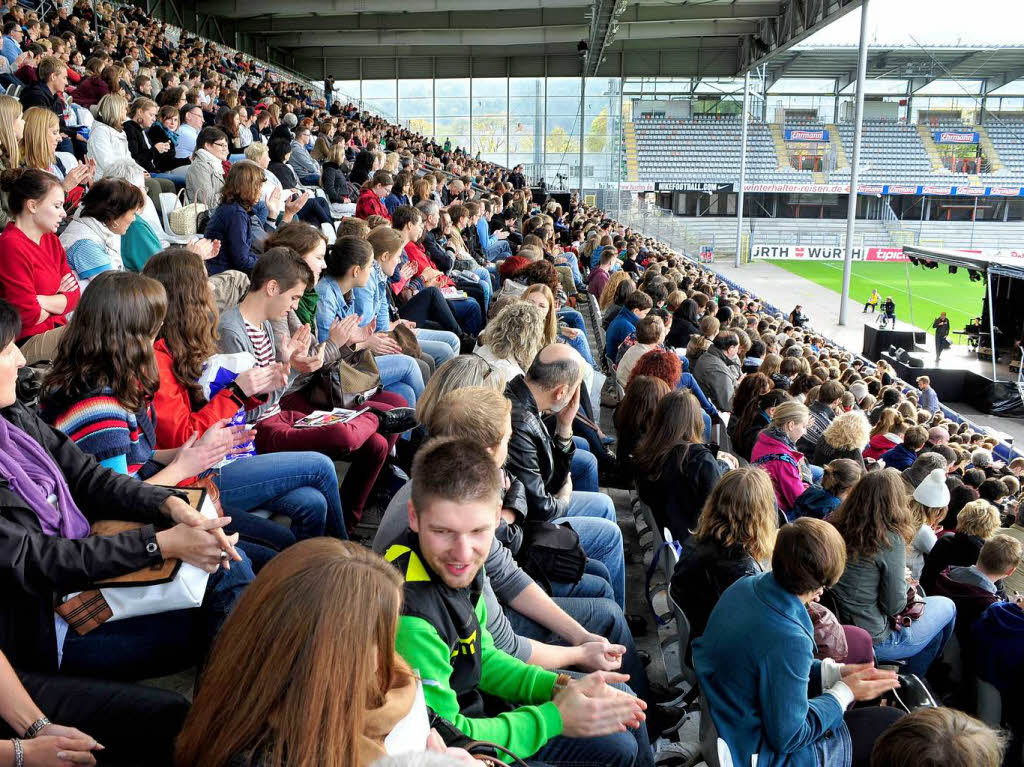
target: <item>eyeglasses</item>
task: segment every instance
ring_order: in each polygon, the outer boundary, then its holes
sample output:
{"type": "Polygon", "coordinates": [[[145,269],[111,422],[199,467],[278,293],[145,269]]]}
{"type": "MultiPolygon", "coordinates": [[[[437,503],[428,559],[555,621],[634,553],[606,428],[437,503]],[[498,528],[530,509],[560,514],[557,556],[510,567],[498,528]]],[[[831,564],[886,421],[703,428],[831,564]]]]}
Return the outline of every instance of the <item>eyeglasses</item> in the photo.
{"type": "Polygon", "coordinates": [[[223,148],[227,148],[229,144],[225,141],[216,141],[213,146],[217,146],[223,148]]]}

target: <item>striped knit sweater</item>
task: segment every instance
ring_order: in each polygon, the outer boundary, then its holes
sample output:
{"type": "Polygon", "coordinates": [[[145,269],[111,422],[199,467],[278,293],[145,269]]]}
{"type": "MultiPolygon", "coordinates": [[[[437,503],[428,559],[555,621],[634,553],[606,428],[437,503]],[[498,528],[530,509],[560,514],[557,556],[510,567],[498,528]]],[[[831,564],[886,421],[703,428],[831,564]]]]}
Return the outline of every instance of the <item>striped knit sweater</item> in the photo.
{"type": "Polygon", "coordinates": [[[49,405],[55,400],[43,404],[42,415],[52,426],[64,433],[84,451],[92,454],[99,462],[120,456],[125,456],[128,474],[143,478],[152,474],[157,467],[153,464],[146,466],[151,460],[156,442],[152,410],[149,405],[137,413],[130,413],[116,400],[108,388],[81,399],[63,409],[49,405]]]}

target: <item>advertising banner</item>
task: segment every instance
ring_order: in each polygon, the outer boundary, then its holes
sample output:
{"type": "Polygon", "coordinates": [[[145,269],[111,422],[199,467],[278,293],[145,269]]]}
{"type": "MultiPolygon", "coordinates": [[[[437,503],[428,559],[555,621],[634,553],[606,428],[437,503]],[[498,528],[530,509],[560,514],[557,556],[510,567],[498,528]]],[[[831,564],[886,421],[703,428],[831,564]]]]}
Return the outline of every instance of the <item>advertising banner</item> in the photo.
{"type": "Polygon", "coordinates": [[[980,134],[976,132],[933,131],[933,139],[936,144],[978,144],[980,140],[980,134]]]}
{"type": "MultiPolygon", "coordinates": [[[[764,260],[843,261],[847,250],[843,247],[792,245],[768,245],[754,244],[751,248],[751,259],[764,260]]],[[[878,262],[904,262],[908,260],[901,248],[883,247],[864,247],[853,249],[852,260],[878,262]]]]}
{"type": "Polygon", "coordinates": [[[811,130],[803,129],[787,129],[785,132],[785,140],[797,142],[829,142],[829,134],[828,130],[820,129],[811,130]]]}

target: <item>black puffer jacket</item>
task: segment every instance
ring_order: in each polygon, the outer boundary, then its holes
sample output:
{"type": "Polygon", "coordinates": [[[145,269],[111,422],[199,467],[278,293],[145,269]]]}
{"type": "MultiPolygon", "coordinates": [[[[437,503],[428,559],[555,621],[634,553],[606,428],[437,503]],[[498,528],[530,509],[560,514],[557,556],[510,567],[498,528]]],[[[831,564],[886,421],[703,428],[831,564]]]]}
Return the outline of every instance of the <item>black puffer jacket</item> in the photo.
{"type": "Polygon", "coordinates": [[[509,442],[506,469],[509,474],[522,482],[525,492],[528,518],[548,521],[565,515],[567,503],[555,498],[555,494],[561,489],[569,475],[570,464],[575,447],[571,441],[565,450],[556,444],[541,419],[540,412],[523,376],[518,376],[507,384],[505,393],[512,403],[512,436],[509,442]]]}
{"type": "Polygon", "coordinates": [[[48,452],[63,473],[75,502],[88,520],[117,519],[147,523],[142,528],[117,535],[70,540],[43,534],[38,518],[22,498],[13,492],[5,480],[0,480],[0,588],[5,596],[0,611],[0,648],[14,666],[22,670],[57,671],[57,652],[53,612],[57,597],[89,587],[98,580],[119,576],[163,561],[156,543],[154,523],[171,523],[159,508],[173,492],[109,470],[75,445],[67,436],[52,428],[22,404],[16,403],[0,412],[7,421],[26,432],[48,452]]]}
{"type": "Polygon", "coordinates": [[[691,641],[703,634],[709,617],[722,593],[738,579],[761,572],[760,566],[739,546],[723,547],[713,540],[697,541],[696,536],[690,536],[683,545],[681,555],[671,579],[670,590],[671,596],[687,616],[691,626],[691,641]]]}
{"type": "Polygon", "coordinates": [[[350,202],[354,202],[359,196],[359,190],[346,178],[339,165],[333,162],[325,162],[322,166],[321,184],[331,203],[342,203],[344,198],[348,198],[350,202]]]}

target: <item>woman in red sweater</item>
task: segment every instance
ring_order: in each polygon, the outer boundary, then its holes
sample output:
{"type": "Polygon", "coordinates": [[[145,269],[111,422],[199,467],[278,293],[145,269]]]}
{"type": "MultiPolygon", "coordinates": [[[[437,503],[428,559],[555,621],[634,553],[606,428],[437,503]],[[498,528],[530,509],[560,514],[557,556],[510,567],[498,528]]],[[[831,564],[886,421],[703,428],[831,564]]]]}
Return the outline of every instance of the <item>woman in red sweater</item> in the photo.
{"type": "Polygon", "coordinates": [[[65,252],[56,234],[59,224],[65,217],[63,188],[58,177],[38,169],[6,170],[0,177],[0,186],[7,195],[11,219],[0,236],[0,296],[18,309],[23,329],[17,341],[28,364],[53,358],[57,342],[67,322],[67,316],[76,306],[80,296],[78,284],[68,265],[65,252]]]}

